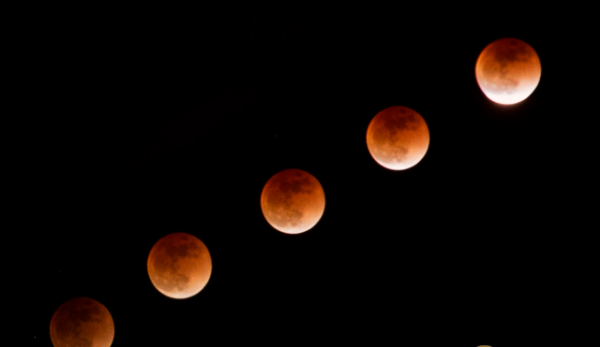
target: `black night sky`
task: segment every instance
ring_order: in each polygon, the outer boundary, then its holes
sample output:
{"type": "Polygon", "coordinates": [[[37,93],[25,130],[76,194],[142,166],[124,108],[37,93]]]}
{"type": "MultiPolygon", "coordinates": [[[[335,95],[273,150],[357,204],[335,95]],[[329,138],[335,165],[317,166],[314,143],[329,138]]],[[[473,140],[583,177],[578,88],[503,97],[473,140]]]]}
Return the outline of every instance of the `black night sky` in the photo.
{"type": "Polygon", "coordinates": [[[35,30],[26,63],[38,67],[31,80],[36,92],[27,121],[29,139],[22,147],[32,154],[27,164],[23,223],[20,232],[21,242],[29,244],[35,264],[26,271],[36,294],[26,302],[31,313],[22,340],[35,346],[51,346],[48,330],[52,315],[61,302],[83,295],[105,304],[115,320],[115,346],[216,346],[256,342],[269,346],[308,343],[391,345],[511,346],[556,334],[598,289],[591,282],[593,251],[596,180],[591,124],[598,111],[582,105],[590,54],[581,49],[587,22],[567,26],[558,19],[559,8],[546,15],[533,11],[449,7],[432,12],[427,6],[376,8],[324,5],[239,6],[221,4],[172,7],[39,9],[45,23],[35,30]],[[476,84],[474,70],[477,57],[486,45],[502,37],[514,37],[529,43],[541,57],[541,83],[528,99],[513,106],[500,106],[487,99],[476,84]],[[145,266],[151,246],[164,235],[178,231],[194,234],[209,247],[214,268],[207,288],[188,300],[173,300],[162,295],[151,284],[145,266]],[[313,174],[325,188],[326,206],[322,221],[303,235],[285,235],[269,226],[260,209],[260,191],[273,173],[295,167],[313,174]],[[390,171],[381,167],[370,157],[365,140],[367,126],[378,110],[395,105],[410,107],[422,115],[429,127],[432,142],[423,161],[407,171],[390,171]]]}

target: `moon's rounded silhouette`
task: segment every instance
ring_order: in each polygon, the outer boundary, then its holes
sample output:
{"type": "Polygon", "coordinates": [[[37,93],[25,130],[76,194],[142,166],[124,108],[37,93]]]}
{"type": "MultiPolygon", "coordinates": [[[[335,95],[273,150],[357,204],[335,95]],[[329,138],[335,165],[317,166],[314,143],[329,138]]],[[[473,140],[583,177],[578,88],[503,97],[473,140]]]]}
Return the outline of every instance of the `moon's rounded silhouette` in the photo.
{"type": "Polygon", "coordinates": [[[370,123],[367,132],[367,146],[370,153],[376,162],[387,169],[396,170],[404,170],[412,167],[421,161],[425,155],[429,146],[430,136],[428,127],[425,121],[421,115],[412,109],[402,106],[393,106],[385,109],[376,114],[370,123]]]}
{"type": "Polygon", "coordinates": [[[261,206],[263,214],[270,225],[279,231],[290,234],[298,234],[306,231],[312,228],[319,221],[323,214],[325,206],[325,197],[323,189],[319,181],[313,176],[307,172],[297,169],[287,169],[276,174],[269,179],[262,190],[261,199],[261,206]]]}
{"type": "Polygon", "coordinates": [[[180,299],[188,298],[197,294],[206,286],[210,277],[212,270],[212,262],[210,254],[207,248],[203,242],[194,236],[186,233],[179,232],[170,234],[162,238],[154,245],[149,254],[147,266],[150,279],[157,290],[166,296],[171,298],[180,299]]]}
{"type": "Polygon", "coordinates": [[[480,54],[476,64],[476,79],[482,91],[491,100],[500,104],[514,104],[522,101],[532,94],[536,88],[540,80],[541,74],[541,65],[539,57],[533,48],[523,41],[513,38],[503,38],[489,44],[480,54]]]}
{"type": "Polygon", "coordinates": [[[50,327],[50,336],[52,343],[55,347],[77,347],[81,346],[102,347],[108,347],[112,344],[115,332],[113,319],[107,308],[96,300],[85,297],[78,297],[69,300],[60,305],[51,318],[50,327]]]}

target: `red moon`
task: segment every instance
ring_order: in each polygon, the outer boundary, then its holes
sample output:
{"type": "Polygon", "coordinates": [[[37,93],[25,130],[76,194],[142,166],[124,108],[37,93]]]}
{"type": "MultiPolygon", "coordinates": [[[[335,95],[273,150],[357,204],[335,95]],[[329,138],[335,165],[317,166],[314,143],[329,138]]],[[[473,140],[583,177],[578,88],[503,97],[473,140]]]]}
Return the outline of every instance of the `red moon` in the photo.
{"type": "Polygon", "coordinates": [[[115,333],[113,318],[106,307],[94,299],[83,297],[77,297],[69,300],[60,305],[53,315],[50,324],[50,336],[52,343],[55,347],[90,346],[97,347],[110,347],[113,341],[115,333]]]}
{"type": "Polygon", "coordinates": [[[541,75],[541,62],[536,52],[529,44],[514,38],[503,38],[489,44],[480,54],[476,64],[476,79],[483,93],[491,100],[500,104],[514,104],[523,101],[533,93],[539,83],[541,75]]]}
{"type": "Polygon", "coordinates": [[[422,160],[428,150],[430,139],[429,129],[425,121],[421,115],[415,111],[407,107],[401,106],[393,106],[385,109],[376,114],[370,123],[367,132],[367,146],[370,153],[376,162],[385,168],[392,170],[403,170],[408,169],[414,166],[422,160]]]}
{"type": "Polygon", "coordinates": [[[269,224],[278,231],[289,234],[297,234],[302,233],[314,227],[323,215],[325,206],[325,197],[323,189],[319,181],[312,175],[307,172],[297,169],[287,169],[276,174],[269,179],[262,190],[261,199],[261,206],[263,214],[269,224]]]}
{"type": "Polygon", "coordinates": [[[194,236],[189,234],[180,232],[167,235],[162,238],[154,245],[149,254],[147,266],[150,279],[157,290],[168,297],[176,299],[183,299],[191,297],[200,292],[207,284],[212,271],[212,262],[211,257],[207,248],[203,242],[194,236]]]}

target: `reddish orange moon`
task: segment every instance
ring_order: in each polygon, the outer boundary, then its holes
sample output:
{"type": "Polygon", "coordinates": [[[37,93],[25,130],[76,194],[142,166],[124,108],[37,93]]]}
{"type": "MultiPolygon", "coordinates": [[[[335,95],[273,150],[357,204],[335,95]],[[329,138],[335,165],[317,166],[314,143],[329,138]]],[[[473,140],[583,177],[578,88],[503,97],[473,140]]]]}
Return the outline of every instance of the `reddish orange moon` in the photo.
{"type": "Polygon", "coordinates": [[[178,232],[165,236],[155,243],[149,254],[147,265],[148,273],[151,281],[158,291],[168,297],[176,299],[183,299],[191,297],[199,293],[208,283],[212,270],[212,262],[210,254],[204,243],[199,239],[192,235],[186,233],[178,232]]]}
{"type": "Polygon", "coordinates": [[[536,52],[529,44],[514,38],[503,38],[489,44],[480,54],[476,64],[476,79],[483,93],[491,100],[497,103],[507,105],[521,102],[531,95],[539,83],[541,75],[541,62],[536,52]]]}
{"type": "Polygon", "coordinates": [[[278,231],[289,234],[297,234],[302,233],[314,227],[321,218],[324,212],[325,204],[325,198],[324,191],[319,181],[311,174],[302,170],[296,169],[288,169],[277,173],[269,179],[262,190],[261,199],[261,206],[263,214],[269,224],[278,231]]]}
{"type": "Polygon", "coordinates": [[[407,107],[401,106],[394,106],[384,109],[376,114],[370,123],[367,130],[367,146],[371,155],[376,162],[385,168],[392,170],[406,170],[418,164],[423,158],[428,150],[430,139],[429,129],[425,121],[421,115],[415,111],[407,107]]]}
{"type": "Polygon", "coordinates": [[[78,346],[111,347],[115,333],[114,322],[110,313],[104,305],[93,299],[85,297],[78,297],[69,300],[60,305],[51,318],[50,327],[50,336],[52,343],[55,347],[73,347],[78,346]]]}

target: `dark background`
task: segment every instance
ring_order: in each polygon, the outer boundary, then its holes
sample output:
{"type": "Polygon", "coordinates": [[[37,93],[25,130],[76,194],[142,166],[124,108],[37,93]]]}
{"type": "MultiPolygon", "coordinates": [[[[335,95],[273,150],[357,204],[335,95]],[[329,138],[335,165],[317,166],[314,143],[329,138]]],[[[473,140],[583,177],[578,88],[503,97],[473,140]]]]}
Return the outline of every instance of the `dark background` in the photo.
{"type": "Polygon", "coordinates": [[[574,318],[591,306],[593,275],[596,195],[592,122],[596,112],[584,94],[591,64],[585,41],[591,24],[560,9],[486,8],[370,7],[347,5],[229,5],[213,6],[36,8],[37,26],[22,28],[30,37],[23,60],[25,85],[32,90],[19,113],[26,133],[19,148],[27,151],[19,208],[26,216],[17,233],[32,252],[33,263],[23,269],[36,293],[29,300],[23,340],[37,346],[51,346],[48,329],[54,309],[70,298],[86,295],[103,303],[114,317],[116,332],[113,346],[159,346],[220,345],[255,342],[265,345],[360,342],[371,345],[414,343],[465,346],[507,346],[566,334],[574,318]],[[486,45],[502,37],[516,37],[530,44],[542,59],[541,83],[529,98],[514,106],[495,105],[481,93],[474,76],[475,59],[486,45]],[[213,258],[213,274],[206,288],[191,299],[171,300],[154,289],[146,272],[147,255],[158,238],[176,231],[189,232],[205,242],[213,258]],[[271,228],[261,214],[259,199],[262,187],[272,175],[289,167],[311,172],[324,186],[327,207],[319,224],[302,235],[285,235],[271,228]],[[423,161],[407,171],[389,171],[377,165],[366,150],[366,128],[375,113],[393,104],[410,107],[422,115],[430,128],[431,145],[423,161]]]}

